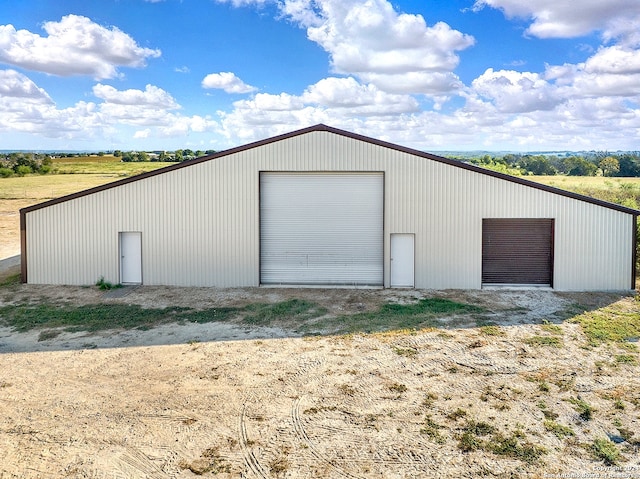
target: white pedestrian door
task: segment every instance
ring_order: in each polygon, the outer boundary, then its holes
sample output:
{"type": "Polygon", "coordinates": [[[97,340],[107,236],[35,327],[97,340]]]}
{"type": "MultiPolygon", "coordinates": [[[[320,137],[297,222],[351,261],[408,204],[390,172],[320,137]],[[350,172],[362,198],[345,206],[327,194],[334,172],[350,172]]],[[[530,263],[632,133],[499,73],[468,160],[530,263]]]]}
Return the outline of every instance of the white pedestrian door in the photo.
{"type": "Polygon", "coordinates": [[[141,232],[120,232],[120,283],[125,284],[142,284],[142,251],[141,232]]]}
{"type": "Polygon", "coordinates": [[[391,287],[414,287],[414,234],[391,234],[391,287]]]}

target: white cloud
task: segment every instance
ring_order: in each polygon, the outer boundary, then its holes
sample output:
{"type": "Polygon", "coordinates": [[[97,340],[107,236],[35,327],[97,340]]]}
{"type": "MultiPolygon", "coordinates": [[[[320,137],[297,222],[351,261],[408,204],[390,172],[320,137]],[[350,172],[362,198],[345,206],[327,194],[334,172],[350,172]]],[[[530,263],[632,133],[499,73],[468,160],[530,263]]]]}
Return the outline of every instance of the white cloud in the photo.
{"type": "Polygon", "coordinates": [[[526,72],[522,73],[509,70],[494,71],[490,68],[472,82],[471,88],[477,94],[492,101],[499,111],[510,113],[527,112],[539,110],[549,110],[554,108],[558,102],[556,89],[538,74],[526,72]]]}
{"type": "Polygon", "coordinates": [[[104,101],[98,105],[103,125],[117,127],[121,125],[127,125],[144,128],[136,131],[133,137],[137,139],[159,137],[185,137],[191,132],[214,131],[217,127],[218,123],[214,120],[196,115],[190,117],[172,112],[182,108],[169,93],[154,85],[146,85],[145,90],[131,89],[120,91],[108,85],[96,84],[93,89],[94,95],[104,101]]]}
{"type": "Polygon", "coordinates": [[[529,35],[541,38],[570,38],[586,35],[594,31],[601,31],[605,39],[618,39],[624,43],[640,44],[640,2],[627,0],[581,0],[578,5],[574,0],[475,0],[474,9],[480,9],[486,6],[502,10],[507,17],[520,17],[531,19],[532,23],[526,31],[529,35]]]}
{"type": "Polygon", "coordinates": [[[296,125],[301,117],[308,118],[352,118],[372,116],[384,116],[415,112],[419,111],[419,104],[411,95],[403,95],[389,94],[370,84],[366,85],[360,84],[353,78],[340,78],[330,77],[322,80],[308,87],[303,94],[299,96],[282,93],[277,95],[265,93],[256,94],[253,98],[234,102],[234,114],[243,116],[253,124],[257,121],[273,124],[294,120],[296,125]],[[314,113],[309,116],[310,111],[314,113]]]}
{"type": "MultiPolygon", "coordinates": [[[[488,70],[463,91],[464,105],[456,110],[444,112],[420,110],[412,96],[387,94],[371,84],[360,84],[353,78],[327,78],[309,86],[301,96],[260,94],[253,99],[235,102],[232,112],[218,112],[221,119],[219,133],[225,136],[232,145],[260,139],[318,123],[323,123],[377,138],[425,150],[480,148],[493,148],[523,150],[540,149],[637,149],[637,131],[640,126],[640,109],[619,95],[593,96],[583,83],[590,77],[582,65],[549,66],[545,73],[488,70]],[[600,133],[593,136],[594,129],[600,133]]],[[[640,95],[636,95],[635,102],[640,104],[640,95]]]]}
{"type": "Polygon", "coordinates": [[[45,104],[52,104],[53,102],[44,89],[38,87],[34,82],[24,75],[14,70],[0,70],[0,99],[1,105],[15,100],[24,101],[32,103],[45,104]]]}
{"type": "Polygon", "coordinates": [[[301,110],[304,106],[303,100],[299,97],[285,93],[282,93],[278,95],[263,93],[258,93],[252,100],[242,100],[234,102],[234,107],[238,109],[258,111],[272,111],[270,112],[301,110]]]}
{"type": "Polygon", "coordinates": [[[372,83],[385,90],[400,93],[424,93],[429,94],[450,92],[459,85],[453,72],[459,61],[456,51],[465,49],[474,44],[473,38],[449,27],[443,21],[429,27],[422,16],[396,12],[390,3],[385,0],[371,0],[364,3],[357,0],[325,0],[320,2],[319,25],[307,27],[308,38],[319,44],[330,54],[332,66],[336,72],[355,75],[364,81],[372,83]],[[441,81],[442,76],[449,77],[445,82],[441,81]]]}
{"type": "Polygon", "coordinates": [[[8,141],[9,137],[22,132],[36,135],[47,138],[72,138],[81,132],[84,137],[92,137],[98,129],[94,126],[101,122],[94,103],[78,102],[75,106],[61,110],[56,108],[55,104],[47,92],[38,86],[26,76],[13,70],[0,70],[0,132],[3,132],[3,140],[8,141]]]}
{"type": "Polygon", "coordinates": [[[221,72],[219,73],[213,73],[209,74],[203,79],[201,84],[203,88],[212,89],[221,89],[228,93],[236,93],[241,94],[254,92],[258,89],[245,83],[232,72],[221,72]]]}
{"type": "Polygon", "coordinates": [[[214,132],[219,128],[218,122],[211,118],[195,115],[191,117],[175,113],[180,107],[169,93],[153,85],[147,85],[144,91],[132,89],[121,91],[105,84],[96,84],[93,89],[94,95],[103,102],[79,102],[70,108],[58,109],[45,90],[39,87],[27,77],[12,70],[0,70],[0,132],[14,133],[25,132],[52,139],[79,140],[90,140],[94,138],[119,138],[125,143],[132,138],[137,140],[178,137],[185,137],[191,133],[214,132]]]}
{"type": "Polygon", "coordinates": [[[181,108],[171,95],[162,89],[150,84],[146,85],[145,90],[130,89],[122,91],[118,90],[111,86],[102,84],[96,84],[93,88],[94,95],[108,103],[146,108],[157,108],[169,110],[181,108]]]}
{"type": "Polygon", "coordinates": [[[596,54],[591,57],[586,61],[584,69],[587,73],[616,74],[636,74],[640,73],[640,50],[636,49],[631,49],[620,46],[613,46],[600,48],[596,54]]]}
{"type": "Polygon", "coordinates": [[[411,95],[388,94],[371,84],[360,84],[354,77],[342,78],[331,77],[322,80],[308,87],[303,94],[299,96],[282,93],[277,95],[264,93],[257,94],[251,99],[236,101],[232,112],[218,112],[221,117],[221,126],[220,133],[230,140],[247,141],[271,136],[314,124],[323,123],[338,125],[348,129],[355,130],[365,121],[383,117],[391,119],[406,113],[415,113],[419,111],[419,104],[411,95]]]}
{"type": "Polygon", "coordinates": [[[584,63],[553,66],[548,66],[545,73],[545,78],[549,81],[553,81],[558,88],[561,96],[566,99],[594,97],[612,98],[635,97],[640,95],[640,50],[630,50],[620,46],[602,47],[584,63]]]}
{"type": "Polygon", "coordinates": [[[141,47],[129,36],[115,27],[105,28],[82,16],[66,15],[58,22],[46,22],[42,27],[49,36],[43,37],[25,30],[17,30],[11,25],[0,25],[0,62],[31,70],[62,76],[88,75],[98,79],[115,78],[118,74],[118,66],[143,67],[147,58],[160,57],[161,51],[141,47]]]}
{"type": "Polygon", "coordinates": [[[336,114],[356,116],[379,115],[388,115],[402,113],[415,112],[419,111],[419,105],[415,98],[409,95],[388,94],[372,84],[362,85],[353,78],[337,78],[333,77],[321,80],[307,88],[301,98],[305,103],[317,105],[329,109],[334,109],[336,114]]]}
{"type": "Polygon", "coordinates": [[[179,138],[186,137],[192,133],[197,133],[208,132],[212,133],[219,128],[219,123],[209,117],[203,117],[196,115],[190,117],[171,114],[167,116],[167,121],[157,129],[158,136],[166,138],[179,138]]]}
{"type": "Polygon", "coordinates": [[[151,133],[151,131],[148,127],[147,129],[141,130],[136,131],[133,136],[134,139],[145,139],[149,137],[151,133]]]}
{"type": "MultiPolygon", "coordinates": [[[[277,3],[282,14],[307,29],[308,38],[317,43],[329,53],[333,70],[338,73],[353,75],[386,91],[397,93],[422,93],[432,95],[442,95],[458,89],[461,85],[453,71],[459,63],[457,52],[472,46],[475,42],[472,36],[463,34],[441,21],[429,27],[421,15],[400,13],[386,0],[283,0],[277,3]]],[[[217,0],[222,3],[231,3],[237,6],[255,4],[260,5],[267,2],[256,0],[229,1],[217,0]]]]}
{"type": "Polygon", "coordinates": [[[640,74],[627,75],[605,74],[599,74],[589,73],[578,69],[571,85],[567,86],[562,92],[568,97],[584,98],[585,97],[629,97],[640,96],[640,74]]]}

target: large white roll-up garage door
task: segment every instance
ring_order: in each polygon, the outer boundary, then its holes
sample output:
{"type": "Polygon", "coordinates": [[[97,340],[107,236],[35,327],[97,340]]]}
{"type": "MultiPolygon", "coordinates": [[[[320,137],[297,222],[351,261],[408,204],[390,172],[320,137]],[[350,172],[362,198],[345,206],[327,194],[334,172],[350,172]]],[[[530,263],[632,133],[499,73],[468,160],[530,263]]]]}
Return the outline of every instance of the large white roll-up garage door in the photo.
{"type": "Polygon", "coordinates": [[[383,285],[383,197],[384,179],[382,173],[316,173],[262,172],[260,176],[260,234],[261,240],[260,271],[262,284],[336,285],[383,285]]]}

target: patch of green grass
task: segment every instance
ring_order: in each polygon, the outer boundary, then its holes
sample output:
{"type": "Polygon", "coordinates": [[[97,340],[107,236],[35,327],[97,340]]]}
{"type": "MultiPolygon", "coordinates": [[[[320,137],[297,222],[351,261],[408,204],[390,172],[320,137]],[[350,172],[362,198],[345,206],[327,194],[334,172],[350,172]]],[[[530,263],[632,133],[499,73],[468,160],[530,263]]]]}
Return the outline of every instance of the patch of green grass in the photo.
{"type": "Polygon", "coordinates": [[[485,436],[496,432],[496,428],[492,425],[485,422],[479,421],[470,420],[465,424],[464,431],[475,435],[476,436],[485,436]]]}
{"type": "Polygon", "coordinates": [[[447,413],[447,418],[454,421],[467,416],[467,411],[464,410],[460,408],[459,408],[454,411],[448,414],[447,413]]]}
{"type": "Polygon", "coordinates": [[[216,307],[203,310],[186,310],[178,316],[178,321],[179,320],[202,324],[212,322],[222,322],[227,321],[241,314],[242,310],[241,308],[229,307],[216,307]]]}
{"type": "Polygon", "coordinates": [[[101,157],[90,156],[67,158],[53,158],[52,165],[57,174],[114,174],[126,176],[154,170],[163,167],[176,163],[162,162],[122,162],[120,158],[106,155],[101,157]]]}
{"type": "Polygon", "coordinates": [[[61,328],[69,332],[87,331],[91,332],[112,329],[147,329],[156,325],[179,321],[189,321],[200,322],[223,321],[238,312],[232,308],[225,309],[213,308],[208,310],[200,311],[178,307],[145,309],[137,305],[109,304],[87,305],[79,306],[43,304],[33,305],[23,304],[21,305],[9,305],[0,307],[0,323],[8,326],[19,332],[23,332],[38,328],[61,328]]]}
{"type": "Polygon", "coordinates": [[[485,335],[490,336],[503,336],[506,334],[505,333],[500,326],[494,325],[487,325],[485,326],[481,326],[480,328],[480,332],[485,335]]]}
{"type": "Polygon", "coordinates": [[[575,434],[573,430],[570,427],[562,425],[558,423],[553,420],[544,420],[544,426],[546,430],[551,432],[557,437],[561,439],[567,437],[574,436],[575,434]]]}
{"type": "Polygon", "coordinates": [[[440,434],[439,430],[443,427],[434,421],[430,415],[425,416],[424,426],[420,430],[421,434],[424,434],[431,438],[433,441],[439,444],[444,444],[447,440],[440,434]]]}
{"type": "Polygon", "coordinates": [[[544,392],[549,392],[550,390],[550,385],[545,381],[539,381],[538,383],[538,387],[539,391],[544,392]]]}
{"type": "Polygon", "coordinates": [[[580,324],[585,335],[590,345],[595,346],[608,342],[621,342],[631,338],[636,338],[640,337],[640,314],[636,311],[625,311],[619,305],[615,305],[584,313],[571,319],[571,322],[580,324]]]}
{"type": "Polygon", "coordinates": [[[405,329],[421,329],[439,326],[437,318],[451,315],[474,314],[485,310],[477,306],[455,302],[447,299],[437,298],[424,298],[416,303],[406,304],[388,303],[381,306],[377,311],[360,313],[349,315],[344,315],[334,318],[328,318],[316,326],[334,331],[339,334],[358,332],[369,333],[388,330],[405,329]]]}
{"type": "Polygon", "coordinates": [[[587,421],[591,420],[593,416],[594,410],[592,406],[591,406],[583,400],[578,398],[570,398],[568,401],[574,405],[576,410],[579,414],[579,416],[582,420],[587,421]]]}
{"type": "Polygon", "coordinates": [[[594,457],[598,459],[603,460],[609,466],[617,464],[620,459],[620,453],[613,442],[608,439],[600,438],[602,439],[595,439],[591,445],[590,450],[594,457]]]}
{"type": "Polygon", "coordinates": [[[458,448],[465,452],[476,450],[482,450],[494,453],[494,454],[516,458],[530,464],[538,461],[540,457],[548,452],[543,447],[524,441],[525,437],[524,433],[519,429],[506,436],[500,432],[493,426],[485,422],[467,421],[459,437],[458,448]],[[486,440],[481,438],[486,436],[486,440]]]}
{"type": "MultiPolygon", "coordinates": [[[[99,304],[79,306],[73,306],[65,304],[19,304],[0,307],[0,324],[5,324],[19,332],[23,332],[37,328],[62,328],[68,332],[105,330],[112,329],[147,329],[161,324],[184,321],[198,323],[221,322],[242,316],[244,322],[255,325],[266,325],[274,322],[290,320],[303,321],[326,314],[326,310],[312,303],[295,299],[273,304],[252,304],[243,308],[229,307],[218,307],[202,310],[180,307],[158,308],[143,308],[137,305],[109,304],[99,304]]],[[[114,286],[99,280],[99,287],[104,284],[104,290],[114,286]]]]}
{"type": "Polygon", "coordinates": [[[409,357],[413,357],[417,355],[417,349],[413,348],[404,348],[393,346],[392,348],[395,353],[401,356],[409,357]]]}
{"type": "Polygon", "coordinates": [[[242,309],[245,313],[243,322],[254,325],[267,325],[277,321],[285,321],[289,320],[302,321],[317,318],[326,314],[328,310],[319,306],[314,303],[298,299],[293,299],[276,303],[258,303],[249,305],[242,309]]]}
{"type": "Polygon", "coordinates": [[[562,339],[556,336],[545,336],[536,335],[523,339],[523,342],[531,346],[535,346],[539,347],[546,346],[553,347],[557,348],[562,347],[563,343],[562,339]]]}
{"type": "Polygon", "coordinates": [[[476,437],[473,433],[469,432],[465,432],[459,437],[458,448],[459,449],[464,452],[468,452],[481,449],[484,445],[484,441],[476,437]]]}
{"type": "Polygon", "coordinates": [[[558,335],[562,336],[563,335],[563,331],[562,327],[556,324],[551,323],[547,320],[543,320],[543,324],[540,326],[542,330],[554,335],[558,335]]]}
{"type": "Polygon", "coordinates": [[[505,436],[500,433],[494,435],[485,447],[495,454],[516,458],[528,463],[536,463],[542,455],[546,454],[546,449],[540,446],[537,446],[529,442],[522,442],[518,434],[514,433],[510,436],[505,436]]]}
{"type": "Polygon", "coordinates": [[[634,365],[638,363],[636,356],[629,354],[624,354],[620,355],[615,356],[615,362],[618,364],[629,364],[634,365]]]}
{"type": "Polygon", "coordinates": [[[108,290],[115,289],[123,287],[120,283],[115,285],[110,282],[106,281],[105,281],[104,277],[100,277],[96,283],[94,284],[101,290],[108,290]]]}
{"type": "Polygon", "coordinates": [[[407,386],[403,384],[399,383],[395,383],[388,385],[388,389],[392,392],[396,393],[401,394],[407,391],[407,386]]]}
{"type": "Polygon", "coordinates": [[[21,281],[21,275],[20,273],[17,273],[10,275],[1,280],[0,281],[0,288],[3,287],[19,284],[21,281]]]}
{"type": "Polygon", "coordinates": [[[320,406],[318,407],[312,407],[304,411],[304,414],[315,414],[326,411],[334,411],[338,408],[335,406],[320,406]]]}
{"type": "Polygon", "coordinates": [[[438,399],[438,395],[437,394],[432,392],[428,392],[425,396],[424,401],[423,399],[422,406],[423,406],[427,408],[431,408],[436,400],[438,399]]]}

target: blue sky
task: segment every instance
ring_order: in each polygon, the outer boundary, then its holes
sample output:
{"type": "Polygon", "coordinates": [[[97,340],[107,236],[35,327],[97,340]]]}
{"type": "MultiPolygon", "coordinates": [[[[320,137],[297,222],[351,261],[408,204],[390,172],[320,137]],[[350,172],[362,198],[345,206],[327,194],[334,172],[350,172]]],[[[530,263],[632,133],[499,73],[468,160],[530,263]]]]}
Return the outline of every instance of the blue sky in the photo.
{"type": "Polygon", "coordinates": [[[428,151],[451,150],[640,150],[640,3],[636,0],[581,0],[579,9],[573,0],[207,0],[0,0],[0,149],[122,150],[191,148],[220,150],[320,123],[428,151]]]}

